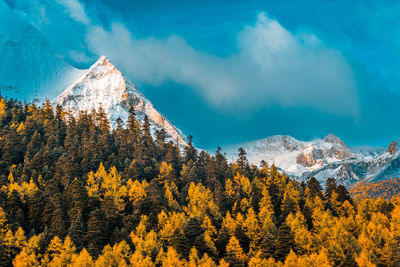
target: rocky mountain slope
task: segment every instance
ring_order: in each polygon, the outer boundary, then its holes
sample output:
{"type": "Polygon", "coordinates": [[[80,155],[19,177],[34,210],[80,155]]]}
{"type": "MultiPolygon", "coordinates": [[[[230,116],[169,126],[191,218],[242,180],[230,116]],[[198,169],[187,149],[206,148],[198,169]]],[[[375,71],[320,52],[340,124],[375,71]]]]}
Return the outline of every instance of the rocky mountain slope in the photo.
{"type": "Polygon", "coordinates": [[[168,120],[154,108],[152,104],[136,87],[133,83],[129,80],[103,55],[100,59],[84,72],[82,76],[66,89],[56,98],[55,103],[60,104],[67,110],[71,111],[76,116],[80,110],[85,111],[90,111],[102,107],[113,125],[115,126],[115,122],[118,117],[127,122],[129,108],[134,107],[138,120],[143,120],[144,116],[148,116],[153,133],[162,128],[166,131],[168,138],[183,146],[187,145],[187,139],[185,135],[168,120]]]}
{"type": "Polygon", "coordinates": [[[290,136],[274,136],[263,139],[227,147],[222,149],[226,152],[228,160],[235,160],[237,157],[237,148],[242,147],[246,152],[250,162],[257,165],[263,160],[269,164],[274,164],[279,168],[291,176],[297,177],[302,180],[306,180],[313,176],[323,183],[330,177],[336,178],[338,182],[349,186],[359,181],[375,181],[393,177],[400,176],[400,147],[398,141],[392,143],[386,150],[381,148],[358,147],[352,148],[346,146],[340,138],[331,134],[322,139],[317,139],[309,141],[300,141],[290,136]]]}

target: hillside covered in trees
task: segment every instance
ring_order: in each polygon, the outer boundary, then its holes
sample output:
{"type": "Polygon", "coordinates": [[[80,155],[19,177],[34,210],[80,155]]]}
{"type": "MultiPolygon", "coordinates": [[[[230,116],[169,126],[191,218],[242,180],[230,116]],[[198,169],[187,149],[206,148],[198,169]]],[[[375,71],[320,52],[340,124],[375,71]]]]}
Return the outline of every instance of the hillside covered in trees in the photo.
{"type": "Polygon", "coordinates": [[[172,142],[166,142],[165,132],[160,131],[152,138],[148,120],[139,124],[132,109],[126,124],[119,119],[117,128],[111,129],[105,113],[101,110],[81,114],[75,118],[63,112],[59,106],[54,108],[47,102],[41,106],[0,98],[0,266],[271,266],[400,266],[400,199],[394,198],[389,201],[383,199],[351,198],[345,187],[337,184],[330,178],[324,191],[314,177],[306,183],[300,183],[278,172],[274,166],[255,167],[249,164],[242,149],[236,163],[228,163],[220,149],[213,155],[196,151],[192,143],[182,151],[172,142]]]}
{"type": "Polygon", "coordinates": [[[388,200],[392,199],[400,194],[400,178],[390,178],[392,179],[387,179],[368,183],[364,182],[360,182],[356,184],[351,188],[350,192],[352,196],[356,197],[369,198],[373,198],[382,197],[388,200]]]}

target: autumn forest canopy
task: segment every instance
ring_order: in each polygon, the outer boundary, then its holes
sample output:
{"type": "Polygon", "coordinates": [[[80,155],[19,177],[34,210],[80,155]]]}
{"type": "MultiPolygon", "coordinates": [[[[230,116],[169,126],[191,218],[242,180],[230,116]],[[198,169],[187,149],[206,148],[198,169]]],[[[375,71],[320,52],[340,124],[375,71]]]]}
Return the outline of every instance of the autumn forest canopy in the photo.
{"type": "MultiPolygon", "coordinates": [[[[189,145],[183,148],[168,140],[166,133],[161,130],[152,135],[148,119],[139,120],[131,109],[127,121],[117,120],[117,126],[112,129],[105,113],[102,109],[88,113],[82,111],[77,119],[46,101],[42,106],[0,98],[0,266],[267,266],[400,266],[400,199],[392,194],[386,198],[373,198],[374,189],[370,189],[371,194],[363,194],[366,185],[360,185],[353,192],[357,197],[352,198],[345,187],[337,184],[333,178],[328,179],[324,187],[314,178],[302,183],[281,173],[272,165],[255,166],[248,163],[245,151],[241,150],[235,163],[228,162],[220,149],[214,155],[197,151],[190,140],[189,145]]],[[[392,180],[391,184],[397,188],[399,182],[392,180]]]]}

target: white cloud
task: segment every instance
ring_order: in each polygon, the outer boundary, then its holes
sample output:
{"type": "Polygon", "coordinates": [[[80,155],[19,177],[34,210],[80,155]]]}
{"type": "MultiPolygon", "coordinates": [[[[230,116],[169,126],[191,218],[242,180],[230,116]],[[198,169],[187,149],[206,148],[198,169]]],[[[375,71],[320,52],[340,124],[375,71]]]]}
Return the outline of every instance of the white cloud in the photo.
{"type": "Polygon", "coordinates": [[[72,60],[79,63],[87,62],[92,54],[106,54],[124,72],[138,82],[154,85],[159,85],[169,80],[186,85],[203,96],[213,105],[222,109],[247,112],[271,105],[279,105],[285,107],[301,107],[306,106],[319,110],[336,114],[358,116],[359,106],[356,82],[351,68],[340,51],[326,47],[317,36],[304,32],[293,33],[287,30],[275,20],[269,18],[263,13],[259,14],[254,24],[246,26],[237,36],[238,52],[227,57],[218,57],[193,48],[181,37],[174,36],[164,39],[154,37],[138,39],[121,23],[112,23],[109,29],[94,23],[97,19],[88,17],[85,7],[79,0],[56,0],[56,4],[43,5],[43,0],[29,0],[33,5],[26,5],[25,1],[17,0],[25,18],[38,25],[39,29],[46,32],[64,49],[64,53],[72,60]],[[73,31],[79,42],[74,41],[69,33],[65,35],[64,31],[73,31]],[[85,39],[87,47],[82,47],[82,39],[85,39]],[[45,22],[51,20],[51,25],[45,22]]]}
{"type": "Polygon", "coordinates": [[[77,0],[55,0],[58,4],[63,6],[64,7],[67,14],[73,19],[84,24],[88,25],[90,24],[90,20],[85,11],[85,9],[83,5],[77,0]]]}
{"type": "Polygon", "coordinates": [[[81,63],[85,63],[91,60],[90,57],[87,56],[85,52],[76,50],[69,50],[68,52],[68,56],[76,62],[81,63]]]}
{"type": "Polygon", "coordinates": [[[294,34],[288,31],[276,21],[261,13],[254,24],[246,27],[237,35],[239,53],[223,58],[204,53],[191,47],[180,36],[172,36],[166,39],[159,39],[154,37],[143,39],[136,39],[123,24],[114,23],[109,30],[99,27],[90,27],[86,37],[88,48],[94,53],[107,55],[123,70],[140,82],[155,85],[168,81],[172,81],[186,85],[196,90],[217,107],[232,109],[243,108],[250,110],[273,104],[277,104],[286,107],[307,106],[331,113],[357,116],[359,107],[356,84],[353,72],[346,60],[339,51],[325,47],[315,35],[303,33],[294,34]]]}

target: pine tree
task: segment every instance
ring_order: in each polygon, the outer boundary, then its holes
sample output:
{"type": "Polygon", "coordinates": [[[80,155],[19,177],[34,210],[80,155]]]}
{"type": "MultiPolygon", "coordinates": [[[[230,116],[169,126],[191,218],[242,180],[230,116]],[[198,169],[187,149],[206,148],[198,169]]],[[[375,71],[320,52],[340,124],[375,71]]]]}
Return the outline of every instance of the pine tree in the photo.
{"type": "Polygon", "coordinates": [[[188,247],[192,247],[197,237],[202,235],[204,233],[204,229],[202,228],[201,224],[197,218],[193,217],[191,217],[186,224],[184,229],[183,232],[186,239],[186,244],[187,242],[188,247]]]}
{"type": "Polygon", "coordinates": [[[186,240],[184,236],[179,229],[177,229],[173,232],[170,242],[169,240],[169,245],[175,249],[175,251],[184,257],[185,257],[188,255],[189,247],[186,242],[186,240]]]}
{"type": "Polygon", "coordinates": [[[271,258],[269,257],[274,257],[275,253],[275,235],[274,237],[271,233],[267,232],[262,239],[260,245],[262,256],[266,259],[271,258]]]}
{"type": "Polygon", "coordinates": [[[15,189],[8,197],[5,209],[10,216],[11,220],[10,221],[10,225],[13,229],[17,229],[19,227],[24,227],[26,220],[25,222],[24,212],[25,208],[24,204],[21,199],[20,195],[15,189]]]}
{"type": "Polygon", "coordinates": [[[100,209],[96,209],[90,213],[89,218],[87,224],[87,229],[85,239],[90,255],[97,256],[100,252],[103,247],[107,242],[107,232],[106,227],[104,224],[104,215],[100,209]]]}
{"type": "Polygon", "coordinates": [[[51,218],[50,228],[50,232],[51,234],[56,236],[63,237],[66,235],[67,229],[66,223],[67,219],[61,207],[57,207],[53,212],[51,218]]]}
{"type": "Polygon", "coordinates": [[[135,111],[133,105],[131,108],[130,106],[129,113],[127,123],[127,127],[129,135],[128,134],[129,139],[128,140],[134,143],[136,143],[139,137],[139,127],[136,117],[135,111]]]}
{"type": "Polygon", "coordinates": [[[36,191],[34,195],[28,197],[27,203],[28,209],[28,221],[30,228],[35,230],[37,233],[41,233],[43,231],[44,227],[44,221],[42,220],[42,216],[44,212],[45,207],[46,199],[42,191],[38,190],[39,191],[36,191]]]}
{"type": "Polygon", "coordinates": [[[312,199],[316,197],[317,196],[321,198],[322,200],[323,196],[321,191],[322,189],[322,188],[320,184],[316,178],[315,177],[311,177],[307,182],[306,191],[307,196],[311,198],[312,199]]]}
{"type": "Polygon", "coordinates": [[[179,178],[179,179],[181,182],[181,189],[184,185],[188,185],[192,182],[196,182],[197,178],[197,170],[196,166],[194,162],[190,160],[188,163],[183,165],[182,168],[179,178]]]}
{"type": "Polygon", "coordinates": [[[352,202],[350,195],[348,191],[345,186],[341,185],[340,184],[337,188],[336,192],[338,193],[338,201],[343,202],[347,200],[348,201],[352,202]]]}
{"type": "Polygon", "coordinates": [[[27,144],[27,149],[25,155],[25,163],[27,163],[31,160],[32,160],[36,153],[40,150],[41,144],[41,136],[39,132],[37,131],[35,131],[28,145],[27,144]]]}
{"type": "Polygon", "coordinates": [[[166,150],[167,152],[165,158],[165,162],[171,165],[173,169],[173,174],[172,172],[173,177],[178,177],[178,175],[181,170],[182,163],[181,162],[180,152],[177,146],[171,142],[169,142],[166,146],[166,150]]]}
{"type": "Polygon", "coordinates": [[[68,230],[68,237],[69,235],[76,246],[78,250],[80,250],[85,247],[84,246],[84,239],[86,231],[84,223],[84,221],[81,214],[79,213],[73,220],[68,230]]]}
{"type": "Polygon", "coordinates": [[[226,228],[222,226],[222,229],[219,231],[218,236],[215,243],[217,250],[219,253],[219,257],[221,258],[225,256],[226,252],[226,247],[230,239],[229,230],[226,228]]]}
{"type": "Polygon", "coordinates": [[[162,128],[161,130],[157,130],[155,134],[156,136],[156,138],[155,142],[157,146],[159,159],[163,159],[164,158],[166,153],[165,149],[167,134],[165,130],[165,129],[162,128]]]}
{"type": "Polygon", "coordinates": [[[69,207],[69,211],[68,213],[71,221],[75,220],[75,216],[76,214],[80,214],[84,216],[87,216],[86,211],[88,200],[87,192],[82,182],[75,178],[71,183],[66,190],[65,195],[69,207]]]}
{"type": "Polygon", "coordinates": [[[184,157],[185,163],[188,163],[190,161],[197,162],[197,151],[194,146],[193,143],[193,138],[190,134],[188,137],[188,147],[187,145],[184,149],[184,157]]]}
{"type": "Polygon", "coordinates": [[[328,200],[329,198],[330,200],[332,193],[333,192],[337,190],[336,180],[333,178],[328,178],[326,182],[326,185],[325,194],[328,200]]]}
{"type": "Polygon", "coordinates": [[[285,224],[284,224],[279,227],[277,236],[276,243],[275,257],[277,260],[284,261],[286,257],[289,253],[291,249],[293,249],[295,244],[293,235],[289,226],[285,224]]]}
{"type": "Polygon", "coordinates": [[[249,164],[246,154],[247,156],[247,154],[244,149],[240,147],[238,150],[238,156],[237,163],[240,174],[244,175],[248,175],[250,167],[249,168],[249,164]]]}

